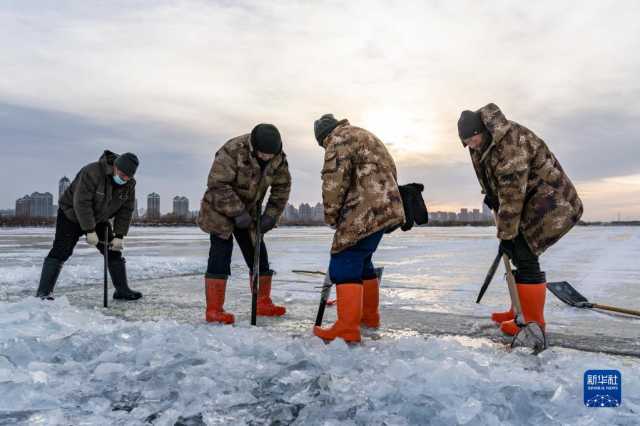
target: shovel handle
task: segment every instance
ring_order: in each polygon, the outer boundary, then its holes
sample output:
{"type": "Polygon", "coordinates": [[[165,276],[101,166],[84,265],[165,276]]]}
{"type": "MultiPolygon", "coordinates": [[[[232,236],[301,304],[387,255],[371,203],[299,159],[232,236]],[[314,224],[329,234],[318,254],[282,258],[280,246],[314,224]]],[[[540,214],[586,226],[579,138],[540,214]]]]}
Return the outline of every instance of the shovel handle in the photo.
{"type": "Polygon", "coordinates": [[[325,272],[319,271],[301,270],[292,270],[293,273],[302,274],[308,274],[325,276],[326,274],[325,272]]]}
{"type": "Polygon", "coordinates": [[[516,324],[518,319],[522,317],[522,309],[517,289],[516,282],[511,269],[511,265],[509,257],[503,253],[502,257],[505,269],[506,276],[511,302],[513,306],[514,311],[516,315],[516,324]]]}
{"type": "Polygon", "coordinates": [[[605,305],[597,304],[593,303],[592,306],[594,308],[621,313],[630,315],[639,316],[640,318],[640,311],[633,310],[621,308],[605,305]]]}

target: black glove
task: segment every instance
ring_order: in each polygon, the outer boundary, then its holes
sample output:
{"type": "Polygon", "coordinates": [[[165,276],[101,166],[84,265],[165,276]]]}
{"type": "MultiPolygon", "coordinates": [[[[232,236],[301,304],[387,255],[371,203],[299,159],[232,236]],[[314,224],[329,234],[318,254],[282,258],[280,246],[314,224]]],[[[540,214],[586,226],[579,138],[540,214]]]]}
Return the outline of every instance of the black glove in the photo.
{"type": "Polygon", "coordinates": [[[269,231],[275,227],[276,223],[276,219],[269,215],[265,214],[264,213],[261,217],[261,233],[265,233],[269,231]]]}
{"type": "Polygon", "coordinates": [[[249,212],[244,211],[244,212],[234,218],[235,227],[239,229],[246,229],[250,226],[252,221],[252,217],[247,213],[249,212]]]}
{"type": "Polygon", "coordinates": [[[489,195],[485,195],[483,203],[486,205],[493,211],[498,211],[499,207],[499,202],[497,198],[489,195]]]}
{"type": "Polygon", "coordinates": [[[409,183],[411,184],[402,185],[398,187],[402,199],[404,212],[405,212],[405,222],[400,229],[405,232],[411,229],[415,225],[413,224],[422,225],[428,223],[428,212],[422,196],[424,185],[419,183],[409,183]]]}
{"type": "Polygon", "coordinates": [[[501,240],[500,243],[499,248],[502,253],[508,255],[509,259],[513,259],[514,254],[515,250],[515,245],[513,240],[501,240]]]}

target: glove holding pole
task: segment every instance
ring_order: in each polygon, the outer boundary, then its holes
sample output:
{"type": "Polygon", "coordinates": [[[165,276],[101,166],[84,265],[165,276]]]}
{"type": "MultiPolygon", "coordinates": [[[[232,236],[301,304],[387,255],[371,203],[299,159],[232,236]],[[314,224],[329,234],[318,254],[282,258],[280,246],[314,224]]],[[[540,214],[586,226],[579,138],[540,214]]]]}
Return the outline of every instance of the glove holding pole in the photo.
{"type": "Polygon", "coordinates": [[[87,232],[86,236],[86,240],[87,244],[96,247],[100,241],[98,236],[95,230],[93,231],[87,232]]]}

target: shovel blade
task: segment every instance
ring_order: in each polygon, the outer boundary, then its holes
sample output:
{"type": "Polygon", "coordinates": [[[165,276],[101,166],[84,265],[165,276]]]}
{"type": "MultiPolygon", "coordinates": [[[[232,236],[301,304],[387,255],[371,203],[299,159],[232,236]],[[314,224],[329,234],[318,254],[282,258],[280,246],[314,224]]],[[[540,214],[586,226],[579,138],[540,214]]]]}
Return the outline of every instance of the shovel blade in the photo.
{"type": "Polygon", "coordinates": [[[560,282],[551,282],[547,283],[547,288],[557,297],[562,301],[572,306],[577,307],[585,307],[585,304],[589,303],[587,299],[583,296],[576,290],[566,281],[560,282]]]}

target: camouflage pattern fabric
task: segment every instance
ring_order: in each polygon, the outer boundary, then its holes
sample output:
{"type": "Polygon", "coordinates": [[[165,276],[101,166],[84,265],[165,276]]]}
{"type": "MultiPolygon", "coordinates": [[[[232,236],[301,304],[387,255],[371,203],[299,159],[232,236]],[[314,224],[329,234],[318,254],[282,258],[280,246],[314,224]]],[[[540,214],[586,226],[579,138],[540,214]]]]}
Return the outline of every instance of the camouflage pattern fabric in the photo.
{"type": "Polygon", "coordinates": [[[322,171],[322,192],[324,208],[325,222],[336,229],[332,246],[332,253],[337,253],[356,244],[360,240],[376,232],[404,223],[404,214],[402,201],[398,187],[395,163],[383,143],[373,134],[363,129],[350,125],[347,120],[341,120],[338,125],[322,142],[325,149],[324,165],[322,171]]]}
{"type": "Polygon", "coordinates": [[[515,122],[507,120],[497,105],[490,103],[478,111],[484,124],[492,136],[492,141],[486,141],[482,149],[477,150],[469,149],[473,164],[484,193],[498,200],[497,219],[497,235],[499,239],[512,240],[521,232],[533,253],[539,255],[565,235],[582,218],[583,206],[574,186],[556,158],[544,142],[530,130],[515,122]]]}
{"type": "Polygon", "coordinates": [[[114,218],[114,235],[127,235],[135,207],[135,188],[136,182],[134,178],[129,179],[126,184],[120,186],[113,183],[113,164],[118,155],[106,149],[97,162],[90,163],[81,169],[74,179],[69,188],[64,192],[59,201],[59,207],[70,221],[78,223],[83,231],[87,232],[95,229],[97,223],[105,222],[109,219],[114,218]]]}
{"type": "Polygon", "coordinates": [[[252,151],[249,133],[230,140],[224,144],[216,154],[208,177],[207,188],[203,197],[197,222],[200,228],[207,233],[212,233],[226,240],[232,233],[234,226],[233,218],[246,211],[255,219],[255,208],[258,201],[262,202],[270,186],[271,190],[268,201],[263,213],[270,215],[277,220],[284,210],[288,201],[291,185],[291,179],[285,153],[281,152],[272,158],[263,172],[252,151]]]}

